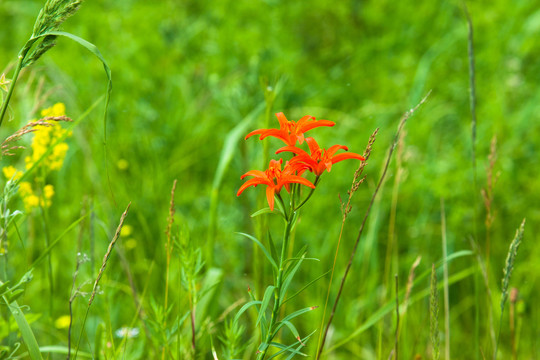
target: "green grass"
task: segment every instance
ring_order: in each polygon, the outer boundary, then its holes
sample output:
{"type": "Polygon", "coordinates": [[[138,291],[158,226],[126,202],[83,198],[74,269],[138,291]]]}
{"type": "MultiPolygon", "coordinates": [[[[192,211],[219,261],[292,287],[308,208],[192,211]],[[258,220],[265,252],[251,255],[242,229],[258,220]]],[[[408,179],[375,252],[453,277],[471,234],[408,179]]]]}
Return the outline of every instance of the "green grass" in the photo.
{"type": "MultiPolygon", "coordinates": [[[[251,360],[260,342],[255,308],[250,308],[233,324],[235,313],[253,296],[260,301],[272,278],[272,267],[255,243],[237,233],[251,234],[267,243],[261,224],[249,216],[259,209],[261,186],[236,196],[242,174],[251,169],[261,169],[266,153],[258,139],[242,140],[249,130],[266,127],[265,105],[293,120],[307,114],[337,122],[333,128],[312,130],[322,147],[340,143],[361,154],[373,130],[380,129],[364,174],[368,176],[355,195],[343,233],[330,298],[332,303],[361,223],[382,170],[401,116],[432,90],[427,102],[408,120],[400,146],[372,208],[325,346],[324,359],[386,359],[396,346],[394,273],[400,278],[399,358],[434,358],[430,328],[430,275],[433,262],[437,272],[440,359],[445,359],[445,324],[448,315],[452,359],[492,359],[495,347],[492,335],[500,331],[497,359],[512,359],[512,336],[517,346],[517,358],[532,359],[540,357],[539,268],[538,146],[540,139],[539,49],[540,11],[533,0],[467,2],[474,29],[476,72],[476,189],[471,160],[471,129],[467,19],[460,2],[255,1],[87,1],[59,28],[95,44],[111,69],[113,85],[107,119],[107,144],[105,149],[103,114],[108,80],[101,61],[77,43],[65,37],[56,38],[58,44],[21,73],[0,132],[3,140],[55,102],[65,102],[67,115],[76,121],[63,168],[46,176],[56,191],[46,221],[51,247],[48,251],[40,210],[17,216],[7,229],[8,261],[1,283],[17,284],[38,258],[32,280],[21,285],[25,290],[16,300],[29,325],[21,326],[23,319],[10,314],[14,306],[0,300],[0,359],[46,348],[42,358],[66,358],[69,331],[56,321],[69,313],[70,290],[80,251],[89,258],[79,266],[76,283],[81,293],[73,301],[72,347],[80,341],[79,358],[96,357],[121,359],[212,358],[213,347],[221,360],[228,354],[251,360]],[[519,297],[501,310],[501,282],[511,240],[524,217],[527,222],[506,291],[517,287],[519,297]],[[132,205],[124,223],[132,232],[121,236],[112,252],[82,332],[81,328],[91,290],[122,213],[130,201],[132,205]],[[481,192],[487,185],[491,137],[498,136],[491,207],[492,225],[485,227],[486,210],[481,192]],[[177,179],[168,297],[165,303],[167,229],[172,183],[177,179]],[[407,306],[403,304],[410,269],[417,256],[421,256],[407,306]],[[444,272],[441,230],[442,200],[444,207],[446,253],[452,258],[444,272]],[[182,264],[188,253],[195,262],[200,253],[205,264],[199,272],[182,264]],[[138,328],[138,336],[124,339],[114,334],[120,327],[138,328]],[[199,294],[193,326],[190,299],[199,294]],[[443,303],[445,286],[448,290],[448,314],[443,303]],[[268,97],[267,85],[275,88],[275,100],[268,97]],[[196,332],[196,352],[191,349],[193,327],[196,332]],[[38,344],[27,340],[32,332],[38,344]]],[[[294,255],[307,243],[307,256],[321,261],[304,261],[289,287],[291,295],[332,268],[342,218],[338,193],[345,200],[357,165],[345,162],[336,164],[322,180],[291,237],[294,255]]],[[[19,52],[32,33],[33,24],[44,2],[40,0],[0,1],[0,72],[12,78],[19,52]]],[[[322,306],[291,321],[303,339],[319,328],[329,279],[328,274],[287,303],[286,315],[311,306],[322,306]]],[[[2,165],[23,168],[32,135],[26,135],[16,156],[2,156],[2,165]]],[[[282,230],[279,218],[271,215],[266,219],[278,248],[282,230]]],[[[318,331],[301,351],[315,358],[318,331]]],[[[13,197],[8,208],[25,210],[18,196],[13,197]]],[[[283,344],[296,342],[288,329],[282,333],[283,344]]],[[[266,148],[275,150],[283,144],[268,137],[266,148]]],[[[272,114],[269,126],[278,126],[272,114]]]]}

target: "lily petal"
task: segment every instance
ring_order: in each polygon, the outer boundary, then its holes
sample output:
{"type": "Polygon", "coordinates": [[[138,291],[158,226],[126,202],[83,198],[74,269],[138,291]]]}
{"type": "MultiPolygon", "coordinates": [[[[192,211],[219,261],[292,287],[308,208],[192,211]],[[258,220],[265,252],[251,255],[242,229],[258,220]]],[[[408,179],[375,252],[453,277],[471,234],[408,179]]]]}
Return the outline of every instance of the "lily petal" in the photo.
{"type": "Polygon", "coordinates": [[[275,192],[275,188],[272,186],[268,186],[266,190],[266,194],[268,203],[271,211],[273,211],[274,207],[274,203],[275,199],[274,196],[275,192]]]}
{"type": "Polygon", "coordinates": [[[341,153],[332,157],[332,163],[334,164],[341,161],[348,159],[357,159],[363,161],[366,159],[362,156],[358,154],[354,153],[341,153]]]}

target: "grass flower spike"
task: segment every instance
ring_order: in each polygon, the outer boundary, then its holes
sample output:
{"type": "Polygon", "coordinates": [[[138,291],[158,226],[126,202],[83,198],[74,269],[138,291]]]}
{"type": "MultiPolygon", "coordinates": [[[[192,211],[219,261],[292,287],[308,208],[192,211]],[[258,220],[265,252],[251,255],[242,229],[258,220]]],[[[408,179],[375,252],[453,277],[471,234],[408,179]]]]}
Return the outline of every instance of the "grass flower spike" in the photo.
{"type": "Polygon", "coordinates": [[[251,132],[244,138],[246,139],[255,135],[260,135],[261,140],[269,136],[275,137],[282,140],[289,146],[295,146],[297,141],[301,144],[304,142],[304,133],[314,128],[322,126],[333,127],[335,123],[328,120],[317,120],[312,116],[307,115],[303,117],[297,122],[288,120],[282,112],[275,114],[280,124],[280,129],[259,129],[251,132]]]}
{"type": "Polygon", "coordinates": [[[309,180],[294,174],[295,168],[288,164],[287,162],[283,170],[281,169],[282,159],[278,160],[271,160],[268,169],[264,171],[254,170],[249,171],[240,177],[243,179],[251,175],[253,178],[246,181],[240,188],[237,193],[238,197],[248,186],[256,186],[260,184],[267,185],[266,194],[268,203],[271,210],[273,211],[274,207],[274,195],[279,193],[282,187],[285,186],[287,190],[289,190],[288,185],[291,183],[297,183],[305,185],[311,188],[316,188],[309,180]]]}
{"type": "Polygon", "coordinates": [[[310,150],[310,154],[303,150],[294,146],[288,146],[278,149],[275,153],[287,152],[291,152],[297,155],[290,160],[291,166],[298,170],[300,176],[306,169],[318,176],[320,176],[326,169],[329,173],[333,164],[348,159],[357,159],[363,161],[366,159],[362,156],[355,153],[341,153],[336,155],[337,151],[342,149],[346,151],[349,149],[346,146],[340,145],[331,146],[328,150],[320,148],[315,139],[310,137],[305,138],[310,150]]]}

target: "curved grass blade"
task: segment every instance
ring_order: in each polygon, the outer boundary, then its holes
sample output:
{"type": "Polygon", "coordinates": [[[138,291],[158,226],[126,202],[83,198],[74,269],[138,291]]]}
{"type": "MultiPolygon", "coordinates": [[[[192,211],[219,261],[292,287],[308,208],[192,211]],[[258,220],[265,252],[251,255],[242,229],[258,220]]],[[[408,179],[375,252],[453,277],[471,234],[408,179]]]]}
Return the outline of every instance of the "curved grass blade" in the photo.
{"type": "Polygon", "coordinates": [[[275,354],[274,354],[267,359],[269,360],[275,358],[281,355],[286,352],[291,352],[291,353],[287,359],[291,359],[296,355],[298,355],[306,357],[308,355],[299,351],[310,338],[316,331],[316,330],[311,333],[302,339],[300,340],[301,344],[295,343],[288,346],[282,344],[276,343],[272,343],[271,345],[278,348],[282,349],[282,350],[275,354]],[[296,346],[297,346],[296,349],[292,349],[296,346]]]}
{"type": "Polygon", "coordinates": [[[261,305],[256,323],[257,326],[259,323],[265,316],[266,309],[267,309],[271,299],[274,292],[275,287],[271,285],[266,288],[261,305]]]}
{"type": "Polygon", "coordinates": [[[291,322],[287,321],[283,321],[284,325],[289,328],[289,330],[293,333],[294,337],[298,339],[300,338],[298,330],[296,328],[291,322]]]}
{"type": "Polygon", "coordinates": [[[279,259],[279,256],[276,248],[271,235],[270,230],[268,230],[267,234],[270,247],[271,254],[274,260],[275,259],[279,259]]]}
{"type": "Polygon", "coordinates": [[[313,284],[330,273],[331,273],[331,270],[328,270],[328,271],[322,274],[304,286],[294,294],[283,301],[282,304],[284,304],[290,300],[297,296],[306,289],[313,284]]]}
{"type": "Polygon", "coordinates": [[[280,298],[284,298],[290,284],[294,276],[298,270],[304,259],[304,258],[305,253],[296,263],[291,269],[287,275],[284,281],[280,291],[280,298]]]}
{"type": "Polygon", "coordinates": [[[253,306],[262,304],[262,302],[257,300],[253,300],[245,304],[238,312],[235,316],[234,320],[232,321],[237,322],[240,316],[251,307],[253,306]]]}
{"type": "MultiPolygon", "coordinates": [[[[286,221],[286,217],[281,208],[282,207],[277,207],[274,209],[279,211],[273,211],[268,207],[264,207],[266,208],[261,209],[250,215],[252,218],[265,214],[269,213],[270,214],[277,214],[281,215],[286,221]]],[[[278,201],[276,204],[279,203],[278,201]]]]}
{"type": "MultiPolygon", "coordinates": [[[[42,353],[50,353],[67,355],[68,353],[68,348],[64,346],[57,346],[51,345],[53,346],[44,346],[39,348],[42,353]]],[[[80,357],[89,359],[93,359],[93,358],[92,354],[85,352],[79,352],[78,355],[80,357]]],[[[74,349],[71,350],[74,351],[74,349]]]]}
{"type": "Polygon", "coordinates": [[[264,254],[267,258],[273,267],[277,272],[278,268],[278,267],[275,261],[272,257],[271,255],[265,247],[259,240],[252,236],[248,234],[242,233],[237,233],[239,234],[246,237],[254,242],[260,247],[264,254]]]}
{"type": "Polygon", "coordinates": [[[310,306],[312,307],[307,307],[296,311],[286,316],[281,322],[281,323],[289,321],[303,314],[316,309],[318,307],[316,306],[310,306]]]}
{"type": "Polygon", "coordinates": [[[23,338],[24,342],[27,346],[29,355],[32,360],[43,360],[40,350],[33,332],[31,328],[26,319],[22,310],[19,306],[16,301],[9,303],[5,296],[3,298],[7,305],[17,324],[23,338]]]}

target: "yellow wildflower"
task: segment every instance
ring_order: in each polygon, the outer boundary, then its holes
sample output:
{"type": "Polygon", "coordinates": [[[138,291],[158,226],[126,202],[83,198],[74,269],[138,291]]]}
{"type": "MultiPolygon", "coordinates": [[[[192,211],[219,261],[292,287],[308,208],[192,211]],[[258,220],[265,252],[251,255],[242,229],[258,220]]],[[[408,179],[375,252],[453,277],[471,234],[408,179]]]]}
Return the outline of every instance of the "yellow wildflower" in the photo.
{"type": "Polygon", "coordinates": [[[49,184],[44,187],[44,197],[47,199],[51,199],[54,195],[55,194],[53,185],[52,185],[49,184]]]}
{"type": "Polygon", "coordinates": [[[117,161],[117,166],[119,170],[126,170],[129,166],[129,165],[128,161],[124,159],[121,159],[117,161]]]}
{"type": "MultiPolygon", "coordinates": [[[[35,126],[31,145],[32,153],[25,158],[26,166],[26,170],[35,165],[52,146],[52,151],[38,164],[46,170],[57,170],[61,168],[69,147],[65,142],[59,142],[59,140],[71,135],[71,132],[59,126],[57,122],[53,120],[47,120],[52,126],[45,126],[41,125],[35,126]]],[[[35,208],[40,206],[45,208],[51,206],[53,197],[55,193],[53,185],[48,184],[44,186],[42,191],[35,193],[31,183],[26,181],[20,183],[18,192],[21,197],[27,212],[31,211],[35,208]]],[[[65,116],[65,105],[60,102],[50,107],[41,111],[41,116],[46,117],[56,117],[65,116]]],[[[19,171],[13,166],[7,166],[2,169],[4,176],[8,179],[20,179],[24,173],[19,171]]]]}
{"type": "Polygon", "coordinates": [[[54,195],[54,189],[53,185],[47,184],[49,185],[45,185],[43,191],[43,197],[41,200],[41,206],[46,207],[50,207],[52,203],[52,200],[51,200],[54,195]]]}
{"type": "Polygon", "coordinates": [[[61,316],[55,320],[55,327],[59,329],[63,329],[68,328],[71,321],[71,317],[68,315],[65,315],[61,316]]]}
{"type": "Polygon", "coordinates": [[[131,238],[127,239],[129,240],[124,241],[124,247],[128,250],[134,249],[137,245],[137,241],[135,239],[131,238]]]}
{"type": "MultiPolygon", "coordinates": [[[[61,127],[55,122],[51,120],[50,123],[54,126],[36,126],[37,131],[35,131],[31,146],[32,150],[32,155],[25,158],[26,168],[30,169],[45,153],[53,144],[57,143],[50,154],[42,161],[43,165],[51,170],[57,170],[61,168],[69,146],[64,142],[56,143],[61,138],[71,136],[71,132],[61,127]]],[[[65,115],[65,105],[61,103],[58,103],[49,108],[42,110],[41,115],[44,117],[52,116],[56,117],[65,115]]]]}
{"type": "Polygon", "coordinates": [[[41,111],[41,116],[44,117],[53,117],[64,116],[65,114],[65,105],[62,103],[57,103],[52,106],[52,107],[45,109],[41,111]]]}
{"type": "Polygon", "coordinates": [[[33,210],[35,208],[39,206],[39,198],[34,193],[32,187],[30,183],[25,181],[26,182],[21,182],[19,185],[19,191],[18,191],[23,201],[26,211],[29,212],[33,210]]]}
{"type": "Polygon", "coordinates": [[[131,226],[126,224],[122,228],[120,234],[121,237],[126,237],[130,236],[132,232],[132,228],[131,226]]]}
{"type": "Polygon", "coordinates": [[[24,174],[16,169],[15,167],[10,165],[10,166],[3,167],[2,171],[7,180],[11,180],[12,179],[17,180],[24,174]]]}

